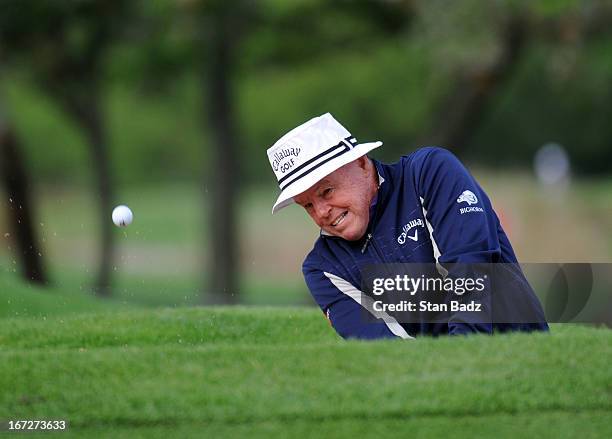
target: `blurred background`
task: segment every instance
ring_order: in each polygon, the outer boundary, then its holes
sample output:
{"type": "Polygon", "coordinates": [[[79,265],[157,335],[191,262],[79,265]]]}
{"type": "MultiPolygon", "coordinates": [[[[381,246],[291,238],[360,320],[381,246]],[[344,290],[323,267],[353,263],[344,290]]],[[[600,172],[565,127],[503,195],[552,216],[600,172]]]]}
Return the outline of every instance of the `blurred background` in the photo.
{"type": "Polygon", "coordinates": [[[301,209],[293,206],[272,217],[271,208],[278,192],[265,152],[284,132],[328,110],[360,140],[385,142],[372,156],[390,163],[424,145],[440,145],[453,151],[472,171],[489,194],[522,262],[610,262],[612,255],[612,1],[567,0],[448,1],[432,0],[325,1],[319,0],[233,0],[79,1],[3,0],[0,21],[0,315],[28,315],[67,308],[86,309],[108,306],[175,306],[216,303],[279,304],[313,304],[301,276],[301,263],[319,233],[301,209]],[[118,204],[126,204],[134,211],[134,224],[121,230],[112,224],[111,211],[118,204]]]}

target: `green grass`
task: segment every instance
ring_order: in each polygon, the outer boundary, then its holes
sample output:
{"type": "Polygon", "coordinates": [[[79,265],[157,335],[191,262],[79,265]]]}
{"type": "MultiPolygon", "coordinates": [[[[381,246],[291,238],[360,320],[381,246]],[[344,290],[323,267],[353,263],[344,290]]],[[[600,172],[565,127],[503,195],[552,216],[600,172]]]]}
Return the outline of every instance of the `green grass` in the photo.
{"type": "MultiPolygon", "coordinates": [[[[153,275],[141,276],[127,276],[123,274],[116,274],[116,286],[112,289],[112,299],[101,299],[94,296],[91,284],[92,276],[75,271],[65,271],[56,273],[51,284],[45,287],[26,283],[13,272],[0,272],[0,317],[35,316],[45,316],[92,311],[113,310],[122,307],[183,307],[214,303],[214,297],[202,293],[203,280],[191,275],[183,276],[157,276],[153,275]]],[[[272,305],[276,306],[299,305],[314,306],[314,302],[300,278],[293,282],[275,282],[251,277],[243,281],[250,286],[242,291],[241,303],[249,305],[272,305]]]]}
{"type": "Polygon", "coordinates": [[[550,334],[520,334],[365,343],[340,341],[317,310],[301,308],[238,307],[99,312],[46,318],[12,318],[0,320],[0,419],[33,418],[68,418],[74,434],[86,436],[131,437],[162,437],[243,436],[356,437],[390,435],[404,437],[427,437],[451,434],[455,437],[493,436],[500,437],[610,437],[612,433],[612,370],[609,365],[612,354],[612,331],[572,325],[556,325],[550,334]]]}
{"type": "Polygon", "coordinates": [[[43,317],[85,312],[113,310],[128,306],[126,303],[116,300],[104,300],[94,297],[89,291],[78,288],[65,290],[55,287],[47,288],[25,283],[13,274],[5,273],[0,273],[0,318],[9,317],[43,317]]]}

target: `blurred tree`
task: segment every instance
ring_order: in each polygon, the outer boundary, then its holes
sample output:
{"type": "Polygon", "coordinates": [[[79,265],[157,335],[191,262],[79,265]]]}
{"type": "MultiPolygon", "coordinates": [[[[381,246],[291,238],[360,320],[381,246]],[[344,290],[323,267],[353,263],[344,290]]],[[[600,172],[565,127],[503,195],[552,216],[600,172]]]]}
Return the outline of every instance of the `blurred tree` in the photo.
{"type": "Polygon", "coordinates": [[[289,2],[274,0],[259,0],[256,15],[253,19],[252,32],[243,43],[241,57],[241,65],[254,71],[271,66],[278,66],[290,68],[305,64],[313,64],[327,57],[349,52],[366,53],[368,49],[408,31],[413,20],[415,12],[413,0],[341,0],[337,1],[321,0],[304,0],[289,2]]]}
{"type": "Polygon", "coordinates": [[[21,263],[21,270],[24,277],[27,281],[42,284],[47,283],[48,279],[44,266],[41,247],[37,235],[35,226],[36,222],[30,196],[30,185],[24,162],[20,152],[19,141],[7,118],[1,102],[0,103],[0,176],[8,200],[7,209],[8,217],[13,235],[13,242],[16,247],[15,251],[21,263]]]}
{"type": "MultiPolygon", "coordinates": [[[[508,167],[508,160],[517,166],[529,165],[533,152],[543,142],[554,140],[566,145],[579,172],[605,171],[611,137],[606,117],[612,110],[609,55],[612,45],[606,2],[580,0],[533,2],[518,0],[500,2],[428,0],[360,1],[347,2],[256,0],[257,16],[237,48],[235,84],[241,134],[246,140],[240,147],[254,157],[285,128],[321,111],[331,110],[361,137],[381,137],[387,145],[375,153],[379,158],[393,159],[424,138],[429,139],[452,124],[444,124],[447,110],[477,87],[501,56],[504,39],[501,26],[509,15],[523,11],[528,33],[510,72],[500,81],[482,81],[489,93],[469,132],[465,157],[484,164],[508,167]]],[[[212,151],[212,129],[204,127],[206,137],[198,142],[198,127],[205,119],[196,107],[194,64],[208,62],[202,51],[195,51],[192,37],[209,38],[208,26],[196,26],[196,16],[176,12],[197,1],[157,0],[153,2],[139,1],[138,21],[130,23],[128,33],[134,40],[120,40],[107,57],[105,88],[111,130],[117,130],[112,143],[123,159],[112,168],[121,181],[148,182],[179,178],[186,182],[200,175],[202,158],[212,151]],[[141,23],[163,21],[164,33],[142,32],[141,23]],[[153,65],[146,71],[141,69],[145,57],[153,65]],[[172,129],[181,131],[181,136],[173,136],[172,129]],[[182,151],[175,155],[170,144],[182,151]],[[125,122],[130,111],[134,116],[125,122]]],[[[32,156],[31,165],[40,180],[72,179],[76,156],[71,157],[64,133],[74,131],[61,123],[52,125],[26,80],[11,82],[10,102],[17,109],[13,123],[23,131],[24,148],[34,150],[39,142],[50,147],[32,156]],[[46,135],[55,129],[61,136],[46,135]]],[[[242,174],[255,184],[271,176],[264,159],[243,163],[242,174]]]]}
{"type": "Polygon", "coordinates": [[[417,143],[424,145],[441,145],[453,150],[458,156],[462,156],[472,137],[482,122],[484,116],[490,108],[492,99],[511,76],[521,60],[521,55],[527,39],[527,26],[524,18],[519,14],[510,14],[503,17],[503,21],[500,25],[498,49],[493,59],[484,63],[474,63],[467,66],[460,66],[455,74],[455,79],[450,90],[438,105],[436,113],[432,115],[432,127],[422,140],[417,143]]]}
{"type": "Polygon", "coordinates": [[[241,162],[243,158],[239,156],[240,144],[240,128],[237,121],[235,90],[235,79],[239,45],[249,32],[256,2],[238,0],[230,3],[222,1],[199,1],[185,2],[183,11],[190,17],[192,31],[189,36],[193,46],[194,64],[202,85],[203,106],[206,114],[205,126],[210,129],[212,136],[212,161],[205,176],[205,186],[209,187],[212,201],[208,210],[211,229],[208,234],[212,244],[209,250],[209,281],[204,291],[208,291],[205,300],[217,303],[235,303],[239,300],[240,266],[238,255],[239,234],[236,226],[237,214],[238,185],[241,179],[241,162]]]}
{"type": "Polygon", "coordinates": [[[179,13],[185,26],[179,32],[191,48],[191,63],[201,84],[203,109],[205,117],[204,126],[210,130],[212,143],[211,163],[205,165],[204,184],[211,197],[208,212],[210,228],[207,235],[210,264],[204,300],[215,303],[234,303],[238,301],[238,293],[240,266],[237,255],[239,238],[236,223],[236,207],[241,175],[241,158],[238,154],[240,141],[240,130],[236,116],[235,81],[237,48],[249,29],[249,19],[251,8],[256,2],[238,0],[230,3],[221,1],[186,1],[179,5],[179,13]]]}
{"type": "Polygon", "coordinates": [[[214,149],[212,175],[212,207],[210,211],[210,217],[212,245],[210,259],[214,264],[210,273],[210,291],[217,302],[232,303],[238,301],[238,292],[240,267],[237,255],[239,238],[236,223],[237,186],[241,178],[241,158],[239,154],[239,129],[236,117],[234,89],[236,58],[236,47],[247,25],[240,22],[245,20],[246,10],[238,5],[241,14],[236,13],[235,5],[229,5],[225,2],[220,2],[213,10],[210,19],[206,21],[210,31],[210,41],[204,45],[204,55],[208,58],[203,71],[203,76],[208,123],[212,130],[214,149]]]}
{"type": "MultiPolygon", "coordinates": [[[[419,144],[433,144],[446,146],[461,156],[466,156],[467,150],[478,151],[475,156],[481,160],[498,160],[502,154],[518,157],[517,150],[520,146],[520,116],[533,108],[550,107],[544,111],[545,117],[530,117],[527,146],[523,146],[523,161],[528,163],[536,147],[552,139],[543,127],[542,119],[553,117],[564,105],[563,98],[569,98],[570,89],[582,86],[577,80],[573,85],[567,80],[580,69],[577,62],[581,53],[586,51],[589,40],[596,42],[604,35],[612,33],[612,4],[604,0],[573,0],[562,2],[531,2],[520,0],[509,2],[491,2],[484,4],[477,0],[469,0],[459,3],[432,0],[428,2],[419,2],[418,14],[420,27],[431,49],[432,57],[440,68],[447,70],[447,88],[436,104],[430,118],[430,123],[419,144]],[[500,122],[509,128],[485,136],[479,135],[493,113],[500,110],[501,96],[507,95],[510,85],[516,89],[534,85],[538,94],[528,93],[513,103],[512,114],[505,113],[500,122]],[[546,92],[554,82],[567,82],[561,96],[546,96],[546,92]],[[534,56],[533,47],[545,45],[545,50],[534,56]],[[540,68],[540,64],[552,64],[553,68],[546,73],[540,68]],[[528,77],[520,77],[521,69],[528,69],[528,77]]],[[[586,111],[580,109],[578,102],[571,102],[573,115],[567,118],[575,122],[577,114],[598,113],[594,107],[586,111]]],[[[553,140],[560,141],[559,137],[573,138],[567,135],[566,123],[560,122],[554,129],[553,140]]],[[[575,155],[584,157],[586,139],[579,135],[573,148],[583,152],[575,155]]],[[[596,170],[602,161],[591,158],[586,167],[596,170]]],[[[585,70],[581,73],[594,79],[597,75],[585,70]]]]}
{"type": "Polygon", "coordinates": [[[207,250],[209,263],[203,301],[217,303],[234,303],[238,301],[239,269],[238,249],[239,235],[236,227],[238,187],[241,177],[241,158],[237,155],[240,148],[240,128],[236,119],[235,76],[237,65],[238,47],[249,30],[252,11],[257,6],[256,2],[238,0],[234,2],[189,0],[178,2],[168,0],[142,4],[142,16],[133,35],[142,50],[137,64],[144,74],[144,85],[148,88],[162,89],[174,80],[180,73],[193,72],[199,80],[204,121],[202,133],[210,133],[210,140],[201,143],[211,145],[211,160],[203,165],[203,177],[209,204],[206,209],[210,226],[207,236],[211,244],[207,250]]]}
{"type": "MultiPolygon", "coordinates": [[[[0,16],[0,41],[6,58],[27,67],[36,83],[47,93],[55,99],[85,134],[91,149],[92,164],[95,172],[101,218],[106,218],[113,207],[114,193],[107,145],[108,139],[104,120],[101,82],[105,52],[118,35],[129,16],[129,1],[88,0],[64,2],[54,2],[30,0],[3,2],[3,10],[0,16]]],[[[101,247],[98,274],[94,287],[97,295],[110,296],[111,272],[114,243],[112,224],[108,221],[102,221],[100,243],[101,247]]]]}

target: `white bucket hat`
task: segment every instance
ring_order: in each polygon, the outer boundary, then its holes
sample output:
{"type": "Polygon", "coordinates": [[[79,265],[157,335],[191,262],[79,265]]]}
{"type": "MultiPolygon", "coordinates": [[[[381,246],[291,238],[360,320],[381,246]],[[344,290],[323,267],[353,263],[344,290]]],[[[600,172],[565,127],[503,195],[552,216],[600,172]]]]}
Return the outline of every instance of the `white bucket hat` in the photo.
{"type": "Polygon", "coordinates": [[[382,145],[381,141],[358,144],[356,139],[329,113],[314,118],[295,128],[283,136],[271,147],[266,151],[272,168],[276,176],[281,192],[272,209],[272,214],[293,202],[293,197],[307,190],[324,177],[346,164],[364,155],[373,149],[382,145]]]}

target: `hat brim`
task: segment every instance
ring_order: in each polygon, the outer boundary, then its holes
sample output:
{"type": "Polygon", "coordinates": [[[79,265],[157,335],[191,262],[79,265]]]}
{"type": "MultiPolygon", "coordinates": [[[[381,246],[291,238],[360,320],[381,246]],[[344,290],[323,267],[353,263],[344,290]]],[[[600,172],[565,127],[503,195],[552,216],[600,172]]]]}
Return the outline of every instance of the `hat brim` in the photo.
{"type": "Polygon", "coordinates": [[[313,186],[319,181],[336,170],[364,155],[370,151],[381,146],[383,142],[377,141],[366,143],[358,144],[348,152],[322,166],[314,171],[305,179],[299,180],[281,192],[272,209],[272,214],[289,205],[294,203],[293,197],[307,190],[313,186]]]}

